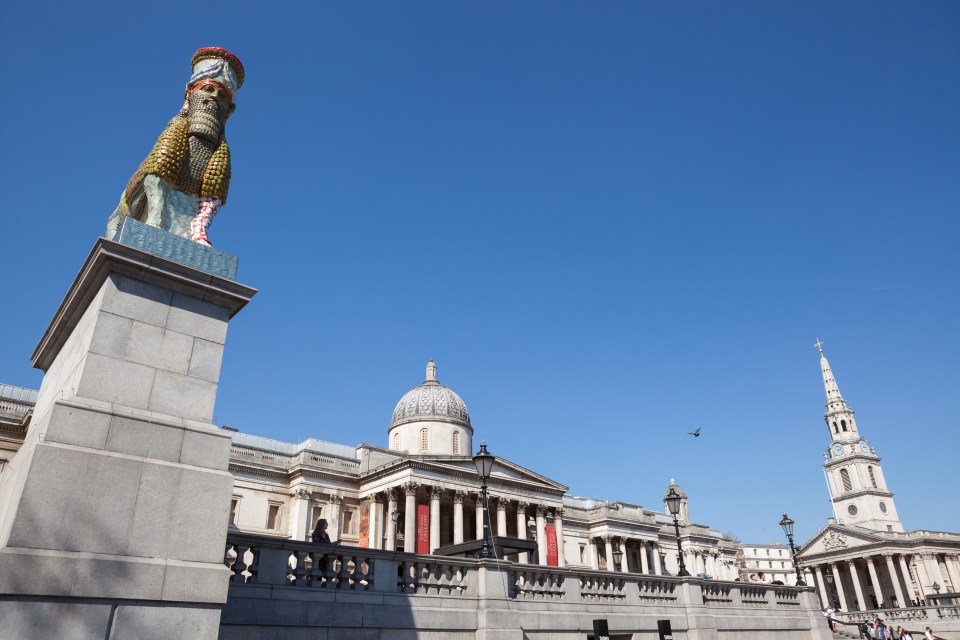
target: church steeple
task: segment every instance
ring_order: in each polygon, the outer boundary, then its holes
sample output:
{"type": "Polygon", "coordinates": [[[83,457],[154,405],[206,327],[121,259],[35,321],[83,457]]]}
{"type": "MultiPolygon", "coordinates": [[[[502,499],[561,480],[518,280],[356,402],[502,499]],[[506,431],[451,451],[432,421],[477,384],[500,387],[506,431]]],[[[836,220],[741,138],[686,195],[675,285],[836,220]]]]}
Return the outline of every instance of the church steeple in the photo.
{"type": "Polygon", "coordinates": [[[824,456],[824,467],[835,512],[842,524],[861,526],[878,531],[904,531],[893,501],[893,494],[888,490],[876,450],[859,434],[853,410],[849,408],[841,394],[829,363],[822,349],[823,343],[818,339],[814,346],[819,350],[821,368],[826,398],[826,410],[824,417],[832,440],[824,456]]]}
{"type": "Polygon", "coordinates": [[[823,343],[818,338],[815,344],[820,354],[820,363],[826,397],[826,411],[824,417],[833,442],[847,443],[856,441],[860,438],[857,428],[853,410],[849,408],[841,394],[830,365],[822,349],[823,343]]]}

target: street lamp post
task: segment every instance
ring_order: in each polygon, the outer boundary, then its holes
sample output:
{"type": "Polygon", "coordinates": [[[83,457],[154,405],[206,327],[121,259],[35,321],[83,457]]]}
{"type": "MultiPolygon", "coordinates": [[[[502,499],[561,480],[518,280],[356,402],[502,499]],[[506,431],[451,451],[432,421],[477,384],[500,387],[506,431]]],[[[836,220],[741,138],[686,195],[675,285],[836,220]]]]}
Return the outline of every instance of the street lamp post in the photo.
{"type": "Polygon", "coordinates": [[[481,483],[482,514],[483,520],[483,537],[481,550],[479,556],[481,558],[491,558],[491,553],[489,542],[489,521],[487,487],[487,481],[489,478],[492,470],[495,457],[488,452],[486,446],[485,441],[483,441],[479,452],[473,458],[481,483]]]}
{"type": "MultiPolygon", "coordinates": [[[[394,551],[396,551],[398,534],[398,525],[400,513],[399,509],[391,512],[391,517],[393,525],[394,543],[394,551]]],[[[388,540],[389,543],[389,537],[388,540]]]]}
{"type": "Polygon", "coordinates": [[[800,571],[796,556],[796,550],[793,537],[793,529],[795,521],[789,518],[786,512],[784,512],[783,517],[779,524],[782,528],[788,539],[792,558],[796,574],[796,586],[806,586],[800,571]]]}
{"type": "Polygon", "coordinates": [[[669,511],[673,516],[677,541],[679,566],[678,576],[690,576],[689,572],[687,571],[683,557],[680,535],[678,518],[682,497],[677,491],[675,487],[671,484],[664,499],[669,511]]]}

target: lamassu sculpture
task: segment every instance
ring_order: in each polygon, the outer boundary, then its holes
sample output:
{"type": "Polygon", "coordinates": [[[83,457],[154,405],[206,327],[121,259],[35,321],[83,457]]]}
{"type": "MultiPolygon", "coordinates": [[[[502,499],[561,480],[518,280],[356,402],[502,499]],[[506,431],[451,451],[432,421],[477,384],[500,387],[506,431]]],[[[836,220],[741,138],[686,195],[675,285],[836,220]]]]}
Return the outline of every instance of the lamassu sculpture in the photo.
{"type": "Polygon", "coordinates": [[[182,109],[166,126],[147,157],[130,179],[116,209],[108,221],[106,238],[113,238],[126,216],[208,246],[207,230],[219,209],[226,201],[231,173],[229,148],[224,133],[226,121],[235,109],[235,97],[244,80],[244,69],[238,58],[227,50],[215,47],[200,48],[192,57],[192,76],[187,84],[182,109]]]}

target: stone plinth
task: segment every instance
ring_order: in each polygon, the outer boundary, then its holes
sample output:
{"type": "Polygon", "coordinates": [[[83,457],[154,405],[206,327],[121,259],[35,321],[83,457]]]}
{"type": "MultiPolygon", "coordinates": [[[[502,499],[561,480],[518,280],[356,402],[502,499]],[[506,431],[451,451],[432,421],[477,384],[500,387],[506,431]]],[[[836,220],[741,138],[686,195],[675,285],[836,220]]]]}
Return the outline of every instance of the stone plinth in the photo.
{"type": "Polygon", "coordinates": [[[45,373],[27,438],[0,482],[0,614],[4,632],[15,638],[144,638],[185,639],[216,638],[221,608],[227,597],[228,572],[222,565],[232,484],[228,468],[230,438],[211,424],[228,321],[255,293],[254,289],[103,238],[97,242],[34,353],[32,362],[45,373]]]}

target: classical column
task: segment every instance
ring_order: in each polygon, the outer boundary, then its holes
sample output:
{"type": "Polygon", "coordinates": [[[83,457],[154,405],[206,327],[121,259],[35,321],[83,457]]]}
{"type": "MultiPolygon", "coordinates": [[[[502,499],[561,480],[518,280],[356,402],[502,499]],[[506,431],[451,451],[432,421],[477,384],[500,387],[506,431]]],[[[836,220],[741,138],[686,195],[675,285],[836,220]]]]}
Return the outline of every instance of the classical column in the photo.
{"type": "MultiPolygon", "coordinates": [[[[529,505],[527,502],[519,501],[517,509],[517,537],[522,540],[527,540],[527,533],[526,512],[529,505]]],[[[529,554],[526,552],[522,552],[518,554],[518,563],[525,564],[529,563],[529,554]]]]}
{"type": "Polygon", "coordinates": [[[594,570],[599,570],[599,550],[597,546],[595,538],[590,538],[589,543],[591,551],[591,565],[594,570]]]}
{"type": "Polygon", "coordinates": [[[926,593],[932,593],[933,591],[932,586],[935,582],[942,585],[945,582],[940,574],[940,570],[936,563],[932,554],[923,554],[921,557],[922,564],[921,565],[926,574],[927,578],[925,585],[926,593]]]}
{"type": "Polygon", "coordinates": [[[855,592],[856,602],[859,611],[863,611],[867,609],[862,590],[862,588],[856,565],[854,560],[848,560],[847,562],[850,573],[852,577],[855,592]]]}
{"type": "Polygon", "coordinates": [[[463,504],[466,493],[458,490],[454,492],[453,501],[454,508],[453,525],[454,529],[453,534],[453,538],[454,544],[460,544],[464,542],[463,508],[463,504]]]}
{"type": "Polygon", "coordinates": [[[388,499],[387,512],[385,520],[387,528],[386,533],[386,549],[392,551],[396,551],[396,524],[393,520],[393,514],[397,509],[397,488],[390,488],[388,491],[388,499]]]}
{"type": "Polygon", "coordinates": [[[825,608],[830,605],[830,600],[826,584],[821,565],[816,565],[814,568],[816,575],[816,583],[818,587],[821,601],[822,608],[825,608]]]}
{"type": "Polygon", "coordinates": [[[294,490],[291,494],[292,501],[290,514],[289,531],[292,540],[303,541],[307,539],[307,532],[310,525],[309,521],[310,500],[311,494],[309,490],[303,487],[294,490]]]}
{"type": "Polygon", "coordinates": [[[651,543],[651,551],[653,556],[653,560],[655,575],[659,576],[663,576],[662,564],[661,560],[659,547],[658,543],[651,543]]]}
{"type": "Polygon", "coordinates": [[[404,531],[404,551],[408,553],[416,553],[417,542],[416,517],[416,496],[419,485],[414,482],[408,482],[403,485],[405,496],[404,531]]]}
{"type": "MultiPolygon", "coordinates": [[[[898,554],[898,563],[900,571],[900,575],[904,586],[908,589],[914,589],[913,584],[913,579],[908,568],[905,555],[903,554],[898,554]]],[[[907,599],[902,606],[907,607],[912,606],[913,595],[907,593],[907,599]]]]}
{"type": "Polygon", "coordinates": [[[945,560],[940,560],[939,553],[935,558],[935,562],[939,568],[941,576],[944,578],[945,586],[944,592],[951,592],[955,591],[953,580],[945,560]]]}
{"type": "Polygon", "coordinates": [[[911,572],[911,577],[914,582],[917,599],[922,601],[925,596],[925,590],[927,583],[925,580],[925,575],[921,575],[922,566],[920,562],[920,557],[916,554],[912,554],[910,560],[909,564],[911,572]]]}
{"type": "Polygon", "coordinates": [[[960,570],[958,570],[958,557],[956,556],[951,557],[945,554],[944,559],[944,563],[946,571],[950,578],[952,587],[950,591],[957,592],[960,588],[960,570]]]}
{"type": "Polygon", "coordinates": [[[640,549],[641,571],[642,574],[649,574],[649,564],[647,555],[648,551],[648,543],[642,539],[640,542],[640,549]]]}
{"type": "Polygon", "coordinates": [[[566,567],[565,554],[565,546],[563,534],[563,525],[562,518],[564,514],[564,510],[561,508],[556,508],[554,514],[554,522],[557,544],[558,566],[561,567],[566,567]]]}
{"type": "Polygon", "coordinates": [[[803,567],[802,570],[805,581],[808,586],[813,586],[817,584],[817,583],[814,577],[813,572],[809,567],[803,567]]]}
{"type": "Polygon", "coordinates": [[[507,514],[508,500],[505,498],[501,497],[497,499],[497,536],[507,536],[507,514]]]}
{"type": "Polygon", "coordinates": [[[625,537],[621,537],[619,543],[622,554],[622,558],[620,572],[629,572],[629,562],[628,545],[629,539],[625,537]]]}
{"type": "Polygon", "coordinates": [[[836,563],[830,563],[831,571],[834,578],[834,583],[836,586],[838,597],[840,601],[840,608],[844,611],[849,611],[846,601],[845,594],[843,588],[839,571],[836,563]]]}
{"type": "Polygon", "coordinates": [[[536,505],[536,527],[537,535],[538,559],[540,565],[547,565],[547,549],[545,527],[545,510],[543,505],[536,505]]]}
{"type": "Polygon", "coordinates": [[[605,545],[605,549],[606,571],[613,571],[614,569],[613,551],[612,542],[613,538],[609,535],[604,535],[602,539],[603,539],[605,545]]]}
{"type": "Polygon", "coordinates": [[[877,574],[873,559],[872,557],[867,557],[867,563],[868,571],[876,599],[878,604],[878,608],[884,608],[884,602],[882,590],[877,574]]]}
{"type": "Polygon", "coordinates": [[[433,554],[436,549],[440,547],[440,501],[443,491],[442,487],[432,486],[430,492],[430,531],[429,535],[430,545],[430,553],[433,554]]]}
{"type": "Polygon", "coordinates": [[[342,503],[342,497],[339,495],[331,494],[329,504],[328,502],[329,512],[328,532],[332,541],[337,541],[341,538],[340,526],[342,503]]]}
{"type": "Polygon", "coordinates": [[[897,575],[896,568],[893,561],[893,555],[890,553],[883,554],[891,581],[893,585],[897,601],[898,607],[904,607],[908,605],[905,599],[900,585],[900,581],[897,575]]]}
{"type": "Polygon", "coordinates": [[[381,549],[383,540],[382,532],[383,530],[383,495],[379,493],[371,495],[370,504],[369,527],[369,547],[375,549],[381,549]]]}
{"type": "Polygon", "coordinates": [[[476,494],[475,501],[475,540],[483,540],[483,510],[482,497],[480,494],[476,494]]]}

